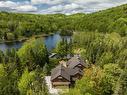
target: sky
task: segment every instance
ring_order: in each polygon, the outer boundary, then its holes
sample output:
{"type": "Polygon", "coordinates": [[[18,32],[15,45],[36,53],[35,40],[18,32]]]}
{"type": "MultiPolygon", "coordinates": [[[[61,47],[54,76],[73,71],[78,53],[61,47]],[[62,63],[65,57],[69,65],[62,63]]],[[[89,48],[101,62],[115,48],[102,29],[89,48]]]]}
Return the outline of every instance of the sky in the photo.
{"type": "Polygon", "coordinates": [[[125,4],[127,3],[127,0],[0,0],[0,11],[17,12],[23,13],[27,13],[44,14],[53,14],[58,13],[67,14],[84,13],[90,13],[95,12],[101,10],[102,10],[113,7],[120,5],[125,4]]]}

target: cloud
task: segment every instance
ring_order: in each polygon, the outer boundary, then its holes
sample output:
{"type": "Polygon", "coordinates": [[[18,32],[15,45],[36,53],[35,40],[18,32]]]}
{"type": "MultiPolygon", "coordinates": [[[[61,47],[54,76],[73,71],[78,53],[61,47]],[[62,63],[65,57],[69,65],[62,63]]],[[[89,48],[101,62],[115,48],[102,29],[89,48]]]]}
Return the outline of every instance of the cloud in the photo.
{"type": "Polygon", "coordinates": [[[67,13],[65,14],[70,13],[77,13],[79,11],[83,10],[84,8],[85,7],[74,3],[71,4],[59,5],[53,6],[47,9],[39,11],[41,12],[39,13],[65,13],[63,14],[67,13]]]}
{"type": "Polygon", "coordinates": [[[2,10],[3,12],[3,10],[17,12],[31,12],[35,11],[33,12],[37,11],[37,7],[36,7],[32,5],[29,4],[31,3],[24,1],[26,2],[21,2],[23,3],[19,2],[5,1],[0,1],[0,10],[2,10]]]}
{"type": "Polygon", "coordinates": [[[109,8],[123,4],[127,2],[127,0],[39,0],[42,1],[39,3],[47,4],[51,5],[46,9],[42,9],[42,10],[38,12],[42,14],[45,13],[43,14],[56,13],[62,13],[66,14],[81,13],[79,12],[84,13],[89,13],[94,12],[105,9],[109,8]],[[53,2],[57,2],[58,3],[51,3],[53,2]],[[56,5],[53,4],[58,4],[56,5]],[[49,1],[53,1],[51,2],[49,1]],[[64,5],[63,3],[64,1],[64,5]]]}
{"type": "Polygon", "coordinates": [[[17,11],[26,12],[36,12],[37,11],[37,7],[30,5],[23,5],[16,8],[17,11]]]}
{"type": "Polygon", "coordinates": [[[12,9],[16,6],[18,5],[14,2],[10,1],[0,1],[0,7],[11,8],[12,9]]]}
{"type": "Polygon", "coordinates": [[[72,4],[68,4],[64,6],[65,11],[66,10],[70,10],[81,9],[85,8],[86,7],[75,3],[70,3],[72,4]]]}
{"type": "Polygon", "coordinates": [[[46,9],[52,11],[57,11],[55,12],[60,11],[73,10],[79,9],[83,9],[84,7],[80,5],[73,3],[72,4],[62,5],[54,6],[50,8],[46,9]]]}
{"type": "Polygon", "coordinates": [[[60,4],[65,2],[65,0],[31,0],[31,3],[34,4],[44,4],[53,5],[60,4]]]}
{"type": "Polygon", "coordinates": [[[62,13],[66,14],[81,13],[89,13],[94,12],[105,9],[109,8],[123,4],[127,3],[127,0],[0,0],[0,10],[4,11],[21,12],[27,12],[42,14],[62,13]]]}

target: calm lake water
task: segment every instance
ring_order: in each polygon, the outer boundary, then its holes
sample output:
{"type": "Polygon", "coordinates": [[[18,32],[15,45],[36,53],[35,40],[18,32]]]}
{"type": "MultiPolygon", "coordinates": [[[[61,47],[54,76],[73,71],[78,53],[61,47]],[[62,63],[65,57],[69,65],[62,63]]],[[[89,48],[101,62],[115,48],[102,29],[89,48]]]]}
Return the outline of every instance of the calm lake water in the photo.
{"type": "MultiPolygon", "coordinates": [[[[55,34],[47,37],[44,37],[44,42],[48,50],[50,51],[56,47],[57,43],[63,39],[67,39],[67,41],[70,41],[71,37],[72,36],[62,36],[62,38],[59,34],[55,34]]],[[[17,49],[21,48],[21,47],[23,44],[23,42],[15,42],[11,43],[4,43],[0,44],[0,50],[5,51],[7,49],[16,48],[17,49]]],[[[42,40],[42,42],[43,42],[43,41],[42,40]]]]}

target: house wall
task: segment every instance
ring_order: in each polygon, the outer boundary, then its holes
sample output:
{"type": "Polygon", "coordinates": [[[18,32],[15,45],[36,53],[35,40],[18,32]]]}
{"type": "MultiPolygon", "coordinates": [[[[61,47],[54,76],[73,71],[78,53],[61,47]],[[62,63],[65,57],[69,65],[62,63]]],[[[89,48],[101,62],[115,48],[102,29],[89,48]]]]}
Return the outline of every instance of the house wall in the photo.
{"type": "Polygon", "coordinates": [[[58,76],[58,77],[51,81],[54,82],[69,82],[69,81],[61,76],[58,76]],[[62,79],[57,78],[59,77],[62,77],[62,79]]]}
{"type": "MultiPolygon", "coordinates": [[[[66,79],[62,77],[62,79],[60,79],[57,77],[56,79],[52,80],[52,87],[55,88],[69,88],[70,84],[70,82],[66,79]]],[[[61,77],[60,75],[59,77],[61,77]]]]}

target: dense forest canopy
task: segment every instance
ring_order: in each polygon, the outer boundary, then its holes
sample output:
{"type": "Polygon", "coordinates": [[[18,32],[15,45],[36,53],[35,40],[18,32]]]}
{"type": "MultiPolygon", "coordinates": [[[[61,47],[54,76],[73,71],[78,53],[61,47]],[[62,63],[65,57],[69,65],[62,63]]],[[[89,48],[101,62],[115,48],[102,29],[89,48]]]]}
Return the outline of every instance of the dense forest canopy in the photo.
{"type": "Polygon", "coordinates": [[[74,34],[74,49],[80,49],[81,51],[80,53],[82,57],[85,60],[87,60],[88,67],[84,69],[84,75],[82,79],[77,81],[76,80],[76,84],[74,88],[70,89],[69,93],[64,94],[67,95],[127,95],[127,54],[127,45],[126,47],[127,41],[127,37],[123,37],[119,34],[114,32],[112,33],[107,33],[107,34],[96,32],[81,32],[74,34]]]}

